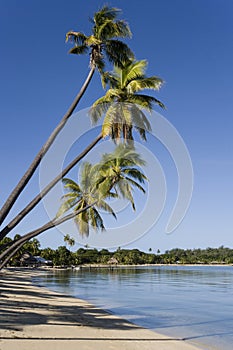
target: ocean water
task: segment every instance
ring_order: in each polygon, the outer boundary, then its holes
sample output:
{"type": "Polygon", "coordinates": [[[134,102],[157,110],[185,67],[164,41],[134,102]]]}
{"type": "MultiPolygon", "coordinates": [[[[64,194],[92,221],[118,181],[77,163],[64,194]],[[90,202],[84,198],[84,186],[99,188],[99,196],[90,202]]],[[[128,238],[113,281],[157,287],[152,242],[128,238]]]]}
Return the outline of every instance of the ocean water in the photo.
{"type": "Polygon", "coordinates": [[[34,282],[49,289],[87,300],[96,305],[144,327],[166,335],[182,338],[204,349],[233,350],[233,266],[159,266],[157,267],[149,267],[115,268],[89,269],[85,268],[78,271],[49,271],[37,277],[34,282]]]}

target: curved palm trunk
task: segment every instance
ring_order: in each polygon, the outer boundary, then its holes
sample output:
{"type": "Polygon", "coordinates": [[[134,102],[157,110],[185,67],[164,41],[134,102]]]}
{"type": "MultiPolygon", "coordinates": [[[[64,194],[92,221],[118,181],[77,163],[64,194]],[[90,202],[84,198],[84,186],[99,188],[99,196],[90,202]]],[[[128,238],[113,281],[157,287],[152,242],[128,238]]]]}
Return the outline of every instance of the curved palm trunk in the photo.
{"type": "Polygon", "coordinates": [[[30,166],[17,185],[13,190],[6,201],[2,208],[0,212],[0,226],[4,220],[13,206],[15,202],[31,178],[41,161],[43,157],[46,153],[54,141],[59,132],[60,132],[72,114],[78,103],[85,92],[91,80],[95,70],[95,66],[92,67],[81,89],[74,100],[72,104],[60,122],[51,134],[46,142],[36,156],[30,166]]]}
{"type": "Polygon", "coordinates": [[[0,261],[2,261],[5,257],[5,259],[0,265],[0,271],[16,253],[23,245],[25,242],[52,228],[61,224],[62,223],[67,221],[71,219],[77,215],[95,205],[96,202],[93,202],[93,203],[85,207],[74,213],[64,216],[66,217],[59,218],[55,218],[37,229],[30,232],[19,239],[0,255],[0,261]]]}
{"type": "Polygon", "coordinates": [[[58,182],[88,153],[102,138],[102,133],[100,133],[86,148],[83,152],[76,157],[64,170],[45,187],[27,206],[0,232],[0,240],[2,240],[20,221],[39,203],[42,199],[58,182]]]}

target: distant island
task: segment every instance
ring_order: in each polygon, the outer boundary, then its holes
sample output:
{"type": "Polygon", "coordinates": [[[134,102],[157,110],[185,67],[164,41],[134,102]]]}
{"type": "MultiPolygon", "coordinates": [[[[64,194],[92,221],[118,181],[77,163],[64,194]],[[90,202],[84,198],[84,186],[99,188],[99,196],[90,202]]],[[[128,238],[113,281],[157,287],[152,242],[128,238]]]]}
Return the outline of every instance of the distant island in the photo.
{"type": "MultiPolygon", "coordinates": [[[[90,248],[87,246],[84,248],[80,248],[75,251],[71,251],[71,246],[74,245],[74,240],[66,240],[66,246],[61,246],[56,249],[47,248],[43,249],[40,249],[40,242],[34,238],[26,243],[10,261],[9,266],[21,266],[44,265],[61,267],[87,265],[91,264],[115,266],[120,265],[133,265],[156,264],[233,264],[233,249],[222,246],[218,248],[194,249],[183,249],[177,248],[166,251],[162,254],[159,249],[148,248],[148,252],[144,252],[137,249],[123,249],[119,247],[116,251],[111,251],[104,249],[99,250],[90,248]]],[[[7,237],[2,241],[7,247],[14,241],[10,238],[7,237]]],[[[21,236],[17,235],[14,240],[19,238],[21,236]]]]}

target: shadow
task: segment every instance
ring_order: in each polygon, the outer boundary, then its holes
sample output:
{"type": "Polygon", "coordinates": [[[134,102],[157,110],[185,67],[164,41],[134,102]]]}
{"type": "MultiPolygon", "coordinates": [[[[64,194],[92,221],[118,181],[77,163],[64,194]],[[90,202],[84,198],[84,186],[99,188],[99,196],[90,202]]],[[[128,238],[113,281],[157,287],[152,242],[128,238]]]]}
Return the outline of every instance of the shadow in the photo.
{"type": "Polygon", "coordinates": [[[111,314],[92,305],[85,302],[80,302],[77,298],[77,304],[75,298],[61,294],[52,292],[42,288],[31,285],[31,275],[28,271],[23,277],[21,272],[21,276],[12,272],[0,275],[0,329],[21,331],[25,325],[44,325],[85,326],[98,328],[123,330],[138,329],[142,328],[125,320],[118,318],[111,314]]]}

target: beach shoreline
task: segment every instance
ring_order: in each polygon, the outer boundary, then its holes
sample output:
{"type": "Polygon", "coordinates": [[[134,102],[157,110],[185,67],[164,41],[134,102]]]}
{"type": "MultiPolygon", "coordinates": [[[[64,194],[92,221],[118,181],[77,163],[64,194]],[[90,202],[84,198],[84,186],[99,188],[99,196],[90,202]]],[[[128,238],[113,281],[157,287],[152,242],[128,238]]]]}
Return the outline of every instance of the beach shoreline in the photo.
{"type": "Polygon", "coordinates": [[[199,348],[181,339],[165,336],[141,327],[97,307],[84,300],[65,295],[51,291],[43,287],[36,286],[32,284],[32,278],[44,273],[44,269],[16,269],[11,268],[0,272],[1,307],[0,328],[0,350],[12,350],[17,346],[17,350],[38,349],[56,350],[65,346],[67,350],[79,349],[83,350],[92,349],[106,349],[119,350],[122,348],[126,350],[150,350],[154,349],[163,350],[194,350],[199,348]]]}

